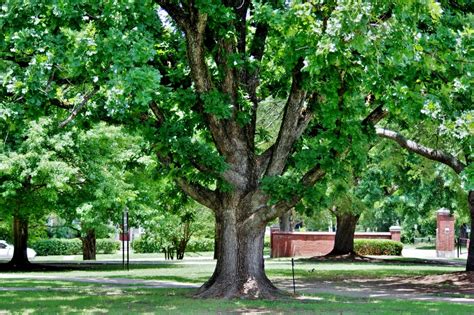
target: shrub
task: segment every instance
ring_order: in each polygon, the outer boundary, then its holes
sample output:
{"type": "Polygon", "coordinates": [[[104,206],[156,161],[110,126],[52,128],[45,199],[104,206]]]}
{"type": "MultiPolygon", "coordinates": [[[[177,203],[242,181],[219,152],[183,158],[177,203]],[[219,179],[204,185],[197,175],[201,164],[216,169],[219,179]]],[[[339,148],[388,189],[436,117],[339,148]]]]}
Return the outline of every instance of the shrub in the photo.
{"type": "Polygon", "coordinates": [[[144,236],[141,237],[134,240],[133,239],[131,246],[135,253],[158,253],[162,251],[161,244],[152,238],[144,236]]]}
{"type": "MultiPolygon", "coordinates": [[[[50,239],[41,239],[36,241],[31,244],[31,247],[36,251],[38,256],[59,255],[77,255],[82,254],[82,242],[79,238],[71,239],[61,239],[54,238],[50,239]]],[[[96,239],[96,249],[97,253],[112,254],[119,250],[120,246],[120,242],[110,239],[96,239]]]]}
{"type": "Polygon", "coordinates": [[[201,237],[191,237],[191,238],[187,245],[186,250],[188,252],[194,252],[213,251],[214,249],[214,239],[207,238],[201,237]]]}
{"type": "Polygon", "coordinates": [[[270,249],[271,241],[270,236],[265,236],[264,239],[264,248],[270,249]]]}
{"type": "Polygon", "coordinates": [[[97,239],[96,242],[96,247],[97,253],[110,254],[112,254],[120,250],[120,241],[115,240],[111,239],[97,239]]]}
{"type": "Polygon", "coordinates": [[[82,253],[82,243],[80,239],[54,239],[41,239],[34,242],[31,246],[37,253],[38,256],[59,255],[77,255],[82,253]]]}
{"type": "Polygon", "coordinates": [[[354,239],[354,249],[357,254],[362,255],[389,255],[400,256],[403,248],[403,243],[391,240],[369,239],[354,239]]]}

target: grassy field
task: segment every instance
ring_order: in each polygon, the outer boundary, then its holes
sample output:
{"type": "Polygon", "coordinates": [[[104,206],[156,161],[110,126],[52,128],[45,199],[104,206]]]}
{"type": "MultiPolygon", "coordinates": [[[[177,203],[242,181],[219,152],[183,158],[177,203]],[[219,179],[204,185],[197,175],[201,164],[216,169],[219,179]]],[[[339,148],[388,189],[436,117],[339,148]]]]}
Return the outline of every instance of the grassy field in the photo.
{"type": "MultiPolygon", "coordinates": [[[[79,286],[75,283],[62,283],[58,288],[57,283],[46,283],[50,290],[24,291],[13,291],[0,293],[2,301],[0,308],[0,313],[31,314],[136,314],[212,314],[227,313],[238,314],[243,313],[266,314],[426,314],[430,313],[449,314],[472,314],[473,306],[441,302],[429,302],[351,298],[322,294],[315,296],[310,295],[278,301],[218,300],[209,299],[204,301],[194,299],[191,295],[193,291],[189,289],[129,289],[125,287],[117,288],[106,288],[99,286],[79,286]]],[[[32,281],[31,288],[35,287],[38,283],[32,281]]],[[[21,282],[17,285],[24,285],[27,283],[21,282]]]]}
{"type": "MultiPolygon", "coordinates": [[[[78,277],[130,278],[153,280],[168,280],[181,282],[202,283],[212,275],[215,263],[211,258],[200,260],[170,261],[161,261],[154,263],[132,263],[129,271],[123,270],[121,263],[109,264],[100,264],[84,267],[84,270],[58,271],[47,272],[49,276],[78,277]]],[[[461,271],[465,268],[460,266],[417,264],[400,262],[388,263],[369,263],[365,262],[345,263],[300,261],[295,261],[295,279],[308,279],[316,281],[333,280],[352,278],[379,278],[391,276],[416,276],[442,274],[448,272],[461,271]]],[[[290,259],[268,259],[265,266],[266,272],[270,279],[288,279],[292,277],[291,263],[290,259]]],[[[35,273],[15,273],[19,275],[38,275],[35,273]]]]}
{"type": "MultiPolygon", "coordinates": [[[[181,262],[158,261],[132,264],[130,271],[123,270],[120,264],[109,265],[101,264],[85,266],[86,270],[55,271],[36,273],[0,273],[0,314],[98,314],[102,313],[121,314],[213,314],[226,313],[239,314],[243,313],[274,314],[288,313],[299,314],[426,314],[430,313],[449,314],[474,314],[474,305],[432,301],[415,301],[386,298],[350,297],[324,293],[320,294],[304,294],[279,301],[215,300],[196,300],[191,296],[195,289],[148,288],[143,286],[143,281],[154,280],[192,283],[197,285],[207,280],[212,273],[215,262],[209,258],[196,256],[181,262]],[[105,281],[134,278],[137,282],[118,283],[110,284],[105,281]],[[103,279],[104,283],[89,283],[87,279],[103,279]],[[86,282],[75,282],[79,279],[86,282]]],[[[405,277],[441,274],[463,270],[462,266],[433,265],[398,262],[394,263],[372,263],[362,262],[348,263],[301,261],[296,261],[295,274],[297,283],[305,282],[321,283],[329,280],[334,281],[348,279],[376,279],[388,277],[405,277]]],[[[266,272],[273,281],[291,281],[291,261],[287,259],[270,259],[266,261],[266,272]]]]}

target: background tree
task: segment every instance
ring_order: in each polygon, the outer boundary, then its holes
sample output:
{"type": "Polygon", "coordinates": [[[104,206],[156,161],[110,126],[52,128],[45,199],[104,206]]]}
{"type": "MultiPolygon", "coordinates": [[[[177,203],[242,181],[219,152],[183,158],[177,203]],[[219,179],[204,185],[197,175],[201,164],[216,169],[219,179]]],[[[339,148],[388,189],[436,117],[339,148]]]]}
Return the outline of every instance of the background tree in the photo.
{"type": "Polygon", "coordinates": [[[328,198],[330,198],[329,209],[336,219],[336,230],[334,246],[328,256],[349,255],[355,255],[354,248],[354,235],[359,218],[361,214],[367,207],[357,193],[359,179],[352,176],[348,176],[347,181],[336,181],[331,185],[328,198]]]}
{"type": "Polygon", "coordinates": [[[72,158],[71,154],[74,143],[70,133],[54,133],[57,129],[54,120],[47,118],[40,118],[39,120],[28,123],[18,130],[10,130],[11,125],[5,120],[1,120],[2,130],[6,131],[7,135],[3,134],[5,141],[0,144],[0,192],[2,197],[0,201],[0,207],[3,217],[11,216],[13,220],[13,244],[15,248],[13,257],[10,263],[14,268],[25,268],[29,263],[27,255],[28,223],[31,217],[43,218],[45,214],[53,210],[61,194],[73,190],[75,186],[79,184],[78,168],[71,162],[72,158]]]}
{"type": "MultiPolygon", "coordinates": [[[[420,77],[419,84],[424,96],[423,106],[418,113],[413,111],[414,116],[423,116],[423,124],[417,126],[419,131],[409,130],[409,136],[402,132],[390,130],[393,126],[395,130],[406,129],[406,123],[414,119],[401,115],[404,120],[397,119],[395,125],[377,129],[377,134],[382,137],[390,139],[394,141],[404,148],[432,160],[445,164],[461,176],[464,182],[464,189],[468,192],[467,199],[471,214],[471,226],[474,227],[474,174],[473,156],[474,112],[472,108],[472,81],[473,65],[471,61],[473,57],[473,47],[472,28],[474,7],[470,4],[462,2],[451,6],[447,5],[443,7],[444,11],[434,23],[426,23],[418,35],[417,58],[420,62],[416,66],[420,77]]],[[[474,245],[471,239],[466,270],[470,271],[474,270],[474,245]]],[[[406,97],[410,97],[411,92],[405,92],[406,97]]]]}
{"type": "Polygon", "coordinates": [[[147,157],[143,151],[146,145],[143,139],[120,127],[100,123],[87,130],[83,130],[75,127],[70,131],[75,134],[74,163],[80,170],[82,181],[81,185],[66,198],[63,198],[63,209],[60,213],[61,217],[66,218],[69,223],[80,221],[79,231],[83,244],[83,260],[95,259],[96,251],[96,230],[111,224],[119,224],[125,207],[129,208],[130,216],[134,217],[137,202],[136,198],[139,193],[135,187],[133,178],[137,172],[142,172],[149,164],[156,164],[147,157]]]}

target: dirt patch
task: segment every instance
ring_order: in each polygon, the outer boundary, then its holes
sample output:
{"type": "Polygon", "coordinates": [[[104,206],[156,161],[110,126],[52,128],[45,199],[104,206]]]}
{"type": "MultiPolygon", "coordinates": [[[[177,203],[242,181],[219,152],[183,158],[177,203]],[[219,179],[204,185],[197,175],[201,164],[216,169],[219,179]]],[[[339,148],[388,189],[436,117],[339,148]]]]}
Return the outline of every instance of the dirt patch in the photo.
{"type": "Polygon", "coordinates": [[[376,280],[361,280],[353,279],[352,282],[358,284],[369,283],[375,286],[383,286],[399,290],[403,289],[412,290],[421,293],[439,294],[474,295],[474,272],[455,272],[443,274],[403,278],[387,278],[376,280]]]}
{"type": "Polygon", "coordinates": [[[299,278],[297,291],[303,292],[312,292],[317,293],[326,291],[337,294],[360,296],[382,296],[403,298],[407,297],[426,296],[466,297],[474,300],[474,272],[455,272],[438,275],[421,276],[411,277],[392,277],[372,279],[368,278],[349,278],[342,280],[329,280],[316,282],[299,278]]]}

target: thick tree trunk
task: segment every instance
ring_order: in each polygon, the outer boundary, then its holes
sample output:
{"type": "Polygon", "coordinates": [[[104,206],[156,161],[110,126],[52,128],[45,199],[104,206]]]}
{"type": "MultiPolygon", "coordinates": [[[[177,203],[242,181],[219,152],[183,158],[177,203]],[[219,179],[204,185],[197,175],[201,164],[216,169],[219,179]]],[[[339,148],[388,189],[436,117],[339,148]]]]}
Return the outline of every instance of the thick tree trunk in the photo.
{"type": "Polygon", "coordinates": [[[251,224],[240,224],[236,222],[234,212],[229,211],[222,216],[221,228],[218,235],[219,243],[216,268],[211,278],[201,287],[196,295],[198,297],[211,298],[233,298],[237,297],[254,298],[274,298],[284,294],[274,286],[267,277],[264,270],[263,248],[264,244],[264,226],[257,227],[252,227],[251,224]]]}
{"type": "Polygon", "coordinates": [[[28,229],[28,220],[29,219],[14,215],[13,220],[13,225],[14,251],[13,256],[9,264],[16,268],[24,266],[30,265],[27,254],[28,229]]]}
{"type": "Polygon", "coordinates": [[[289,211],[285,213],[281,216],[279,218],[279,223],[280,231],[285,232],[292,232],[293,230],[293,226],[291,218],[292,218],[292,210],[289,210],[289,211]]]}
{"type": "Polygon", "coordinates": [[[474,271],[474,191],[470,190],[468,194],[468,200],[470,212],[471,225],[470,240],[470,244],[468,250],[468,257],[466,265],[466,271],[474,271]]]}
{"type": "Polygon", "coordinates": [[[218,259],[218,257],[220,250],[220,243],[221,225],[220,221],[216,216],[215,230],[215,234],[214,251],[214,259],[218,259]]]}
{"type": "Polygon", "coordinates": [[[334,246],[332,250],[328,255],[332,256],[335,255],[342,255],[355,254],[354,249],[354,236],[356,225],[359,219],[359,215],[355,215],[351,213],[342,213],[336,215],[337,221],[337,228],[335,238],[334,246]]]}
{"type": "Polygon", "coordinates": [[[95,229],[88,229],[86,233],[86,236],[82,238],[83,259],[84,260],[96,260],[96,238],[95,229]]]}

